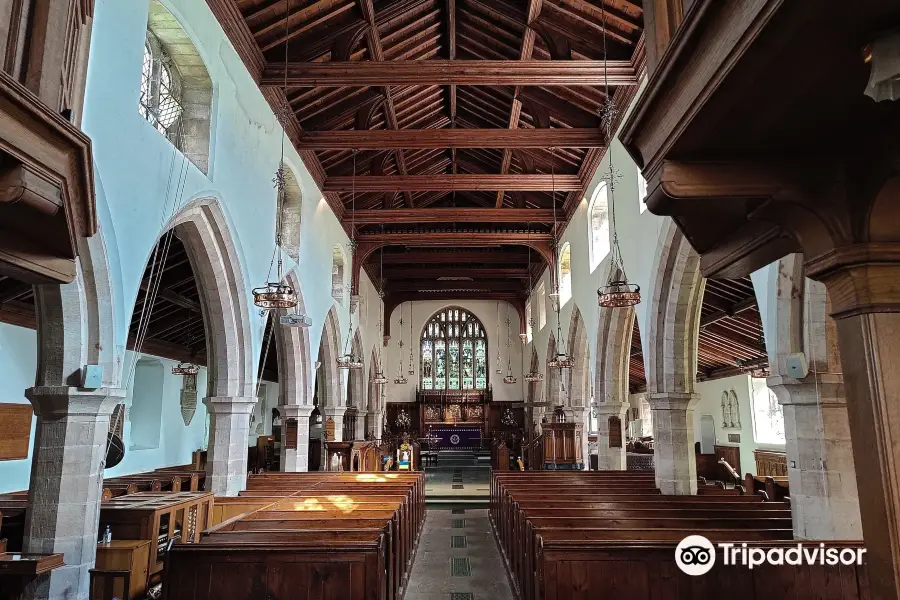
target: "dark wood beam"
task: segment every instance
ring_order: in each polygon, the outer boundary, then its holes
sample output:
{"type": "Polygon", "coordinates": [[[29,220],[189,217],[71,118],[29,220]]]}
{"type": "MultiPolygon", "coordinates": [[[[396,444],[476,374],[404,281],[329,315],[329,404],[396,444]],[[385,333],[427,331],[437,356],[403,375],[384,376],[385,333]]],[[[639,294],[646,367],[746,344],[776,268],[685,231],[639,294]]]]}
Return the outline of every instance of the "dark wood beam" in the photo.
{"type": "MultiPolygon", "coordinates": [[[[450,222],[463,223],[470,222],[491,223],[551,223],[554,217],[552,209],[506,209],[484,208],[418,208],[414,209],[388,209],[357,210],[353,215],[345,214],[343,219],[345,223],[353,223],[359,225],[410,223],[446,223],[450,222]]],[[[561,221],[564,215],[557,213],[556,218],[561,221]]]]}
{"type": "Polygon", "coordinates": [[[286,77],[287,87],[335,87],[435,85],[515,86],[587,86],[604,85],[607,72],[610,86],[638,85],[637,76],[630,61],[599,61],[580,60],[562,61],[541,61],[457,60],[433,59],[424,61],[389,61],[383,62],[363,61],[345,62],[271,63],[265,69],[260,81],[261,87],[284,87],[286,77]]]}
{"type": "Polygon", "coordinates": [[[447,129],[397,130],[370,130],[364,129],[340,131],[306,131],[300,134],[297,150],[369,149],[373,150],[396,149],[496,148],[604,148],[607,144],[605,133],[599,128],[515,129],[511,130],[495,129],[447,129]]]}
{"type": "MultiPolygon", "coordinates": [[[[534,47],[536,32],[530,25],[538,18],[542,8],[542,0],[529,0],[525,21],[525,27],[520,48],[519,61],[522,62],[531,59],[534,47]]],[[[522,104],[518,97],[522,90],[521,86],[517,86],[514,91],[507,127],[510,131],[517,129],[521,114],[522,104]]],[[[501,174],[508,173],[512,158],[511,149],[505,148],[501,160],[501,174]]],[[[497,190],[495,204],[496,208],[501,208],[506,190],[497,190]]]]}
{"type": "Polygon", "coordinates": [[[700,325],[701,330],[708,326],[727,318],[732,317],[751,309],[757,308],[757,301],[755,296],[751,296],[733,304],[731,307],[711,313],[701,318],[700,325]]]}
{"type": "MultiPolygon", "coordinates": [[[[523,253],[479,251],[441,252],[419,251],[411,251],[401,253],[393,252],[385,253],[383,261],[385,265],[398,264],[454,264],[471,262],[481,264],[514,264],[527,262],[529,254],[523,253]]],[[[532,262],[537,263],[541,258],[532,252],[532,262]]]]}
{"type": "Polygon", "coordinates": [[[548,174],[526,175],[464,174],[455,175],[428,175],[366,176],[358,177],[346,176],[328,177],[325,182],[323,192],[349,192],[355,188],[357,193],[404,191],[485,191],[507,190],[518,191],[549,191],[554,188],[558,191],[578,190],[582,188],[582,183],[578,175],[557,175],[553,177],[548,174]]]}
{"type": "Polygon", "coordinates": [[[519,279],[528,279],[528,272],[526,268],[485,268],[478,266],[455,268],[422,268],[419,264],[414,267],[402,269],[396,267],[384,271],[384,277],[389,280],[410,279],[423,279],[445,277],[458,277],[489,278],[496,279],[500,278],[519,279]]]}
{"type": "Polygon", "coordinates": [[[453,247],[493,247],[505,245],[535,245],[545,244],[553,241],[553,237],[550,233],[518,231],[484,231],[423,231],[421,232],[383,233],[359,235],[357,240],[360,244],[365,243],[380,245],[453,247]]]}
{"type": "Polygon", "coordinates": [[[521,283],[516,281],[462,281],[458,280],[442,281],[429,279],[419,281],[411,280],[391,281],[386,287],[386,293],[429,291],[433,290],[440,291],[483,292],[496,292],[500,291],[513,292],[524,292],[521,283]]]}

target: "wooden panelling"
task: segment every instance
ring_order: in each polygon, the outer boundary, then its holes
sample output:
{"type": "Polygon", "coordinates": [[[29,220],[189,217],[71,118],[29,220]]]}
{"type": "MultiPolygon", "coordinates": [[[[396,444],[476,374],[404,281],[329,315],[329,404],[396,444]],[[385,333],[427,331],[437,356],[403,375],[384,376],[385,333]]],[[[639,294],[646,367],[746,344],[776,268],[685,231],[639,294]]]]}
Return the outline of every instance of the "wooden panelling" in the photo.
{"type": "Polygon", "coordinates": [[[20,404],[2,403],[0,407],[0,460],[10,460],[27,459],[30,446],[31,425],[33,414],[33,410],[31,404],[20,404]]]}
{"type": "Polygon", "coordinates": [[[787,458],[785,452],[761,450],[755,450],[754,455],[756,466],[756,475],[760,476],[783,477],[788,475],[787,470],[787,458]]]}

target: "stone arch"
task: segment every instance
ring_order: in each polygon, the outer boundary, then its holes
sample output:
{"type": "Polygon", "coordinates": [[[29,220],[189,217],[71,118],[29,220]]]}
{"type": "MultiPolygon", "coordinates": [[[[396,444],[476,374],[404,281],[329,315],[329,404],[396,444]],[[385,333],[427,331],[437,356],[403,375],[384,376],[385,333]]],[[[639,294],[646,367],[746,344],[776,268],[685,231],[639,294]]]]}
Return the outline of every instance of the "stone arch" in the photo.
{"type": "Polygon", "coordinates": [[[573,305],[573,309],[570,323],[567,349],[573,361],[573,368],[568,370],[567,376],[568,386],[568,405],[573,408],[585,408],[589,402],[590,394],[589,390],[590,384],[590,353],[586,330],[583,318],[577,305],[573,305]]]}
{"type": "Polygon", "coordinates": [[[196,276],[207,341],[208,396],[231,398],[237,397],[254,398],[254,360],[250,318],[250,292],[245,280],[238,250],[219,202],[213,198],[204,198],[191,201],[169,221],[163,232],[173,230],[185,246],[191,266],[196,276]]]}
{"type": "MultiPolygon", "coordinates": [[[[293,327],[281,326],[276,323],[275,330],[275,338],[277,351],[279,384],[279,405],[312,406],[312,381],[310,372],[311,358],[309,331],[307,327],[293,327]]],[[[301,314],[307,314],[298,274],[293,270],[286,275],[286,282],[292,286],[297,296],[297,307],[291,311],[285,310],[278,311],[279,316],[294,312],[301,314]]]]}
{"type": "Polygon", "coordinates": [[[627,402],[629,394],[629,373],[631,349],[635,318],[635,307],[619,308],[601,307],[599,310],[597,335],[595,375],[595,404],[600,405],[627,402]]]}
{"type": "Polygon", "coordinates": [[[63,285],[47,284],[35,286],[35,300],[38,356],[35,385],[39,387],[64,386],[78,387],[81,383],[81,369],[89,363],[103,367],[102,387],[117,388],[121,383],[123,356],[115,353],[115,312],[106,246],[101,232],[93,237],[79,239],[75,282],[63,285]]]}
{"type": "MultiPolygon", "coordinates": [[[[539,372],[539,361],[537,351],[532,343],[531,351],[531,355],[529,368],[529,372],[539,372]]],[[[531,403],[539,401],[535,396],[536,389],[540,386],[538,384],[526,382],[527,392],[527,402],[531,403]]]]}
{"type": "Polygon", "coordinates": [[[340,341],[340,326],[336,307],[332,306],[326,316],[321,337],[318,356],[319,363],[318,376],[322,378],[321,385],[321,396],[318,406],[320,410],[326,408],[335,408],[341,406],[341,379],[336,360],[341,352],[340,341]]]}
{"type": "Polygon", "coordinates": [[[647,387],[649,393],[693,393],[696,378],[699,324],[705,280],[700,273],[700,257],[670,218],[663,227],[653,268],[650,289],[649,325],[647,367],[647,387]]]}

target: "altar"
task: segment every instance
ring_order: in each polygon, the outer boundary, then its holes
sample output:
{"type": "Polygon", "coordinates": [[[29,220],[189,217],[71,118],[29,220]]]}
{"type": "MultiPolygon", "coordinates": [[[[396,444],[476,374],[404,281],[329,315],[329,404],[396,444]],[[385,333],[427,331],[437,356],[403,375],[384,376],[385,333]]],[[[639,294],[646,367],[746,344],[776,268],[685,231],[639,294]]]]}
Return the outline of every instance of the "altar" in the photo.
{"type": "Polygon", "coordinates": [[[445,425],[436,425],[429,428],[427,434],[430,449],[439,450],[478,450],[481,446],[481,440],[482,432],[481,427],[445,425]]]}

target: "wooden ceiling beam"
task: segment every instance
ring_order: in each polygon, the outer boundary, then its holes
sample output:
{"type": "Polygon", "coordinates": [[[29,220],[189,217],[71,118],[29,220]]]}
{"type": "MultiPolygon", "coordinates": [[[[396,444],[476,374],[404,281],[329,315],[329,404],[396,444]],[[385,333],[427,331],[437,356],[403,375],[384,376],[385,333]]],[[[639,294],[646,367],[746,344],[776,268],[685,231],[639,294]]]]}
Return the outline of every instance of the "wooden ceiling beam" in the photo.
{"type": "MultiPolygon", "coordinates": [[[[343,220],[346,224],[352,220],[357,225],[392,224],[401,223],[518,223],[548,223],[553,221],[553,211],[549,209],[506,209],[484,208],[415,208],[417,209],[365,210],[357,210],[353,216],[345,214],[343,220]]],[[[557,220],[562,219],[562,214],[556,213],[557,220]]]]}
{"type": "Polygon", "coordinates": [[[298,150],[372,149],[376,150],[389,149],[481,148],[582,148],[605,147],[607,143],[605,133],[598,128],[520,129],[472,129],[450,129],[313,131],[306,131],[300,134],[298,150]]]}
{"type": "Polygon", "coordinates": [[[710,325],[727,318],[735,316],[750,309],[757,308],[757,301],[755,296],[751,296],[733,304],[728,308],[711,313],[705,316],[701,317],[700,326],[701,330],[710,325]]]}
{"type": "Polygon", "coordinates": [[[594,61],[582,60],[560,61],[502,61],[433,59],[426,61],[400,61],[378,62],[373,61],[289,63],[270,62],[263,72],[260,82],[261,87],[284,87],[287,69],[287,87],[317,87],[427,85],[520,86],[595,86],[604,84],[607,69],[610,86],[638,85],[637,75],[630,61],[594,61]]]}
{"type": "MultiPolygon", "coordinates": [[[[533,51],[537,32],[530,26],[539,17],[542,7],[542,0],[529,0],[525,21],[525,27],[520,48],[519,62],[523,63],[531,58],[533,51]]],[[[521,85],[517,84],[513,94],[513,98],[507,126],[508,129],[517,129],[521,114],[522,104],[518,97],[522,90],[521,85]]],[[[505,148],[502,157],[500,171],[501,175],[508,173],[512,158],[512,154],[509,148],[505,148]]],[[[495,205],[498,209],[502,207],[506,189],[497,191],[495,205]]]]}
{"type": "Polygon", "coordinates": [[[480,291],[491,292],[503,291],[510,292],[520,292],[524,289],[519,281],[482,281],[448,280],[428,279],[424,280],[404,280],[387,282],[386,293],[427,291],[425,290],[476,292],[480,291]]]}
{"type": "MultiPolygon", "coordinates": [[[[513,264],[526,263],[528,256],[526,252],[495,252],[485,251],[435,252],[418,250],[412,250],[407,252],[385,252],[383,260],[385,265],[400,264],[406,265],[411,263],[423,265],[436,264],[462,264],[470,262],[480,264],[513,264]]],[[[541,260],[538,255],[532,252],[532,263],[541,260]]]]}
{"type": "Polygon", "coordinates": [[[406,279],[436,279],[440,277],[464,277],[498,279],[528,279],[528,272],[525,267],[513,268],[483,268],[479,264],[465,267],[453,268],[423,268],[419,266],[412,268],[401,268],[395,267],[384,271],[384,277],[389,280],[406,279]]]}
{"type": "Polygon", "coordinates": [[[350,192],[355,188],[357,193],[403,191],[461,191],[465,190],[482,191],[502,190],[523,191],[548,191],[554,188],[558,191],[580,190],[583,185],[578,175],[571,175],[527,174],[507,175],[484,174],[459,174],[455,175],[408,175],[386,176],[338,176],[326,178],[323,189],[324,192],[350,192]]]}

